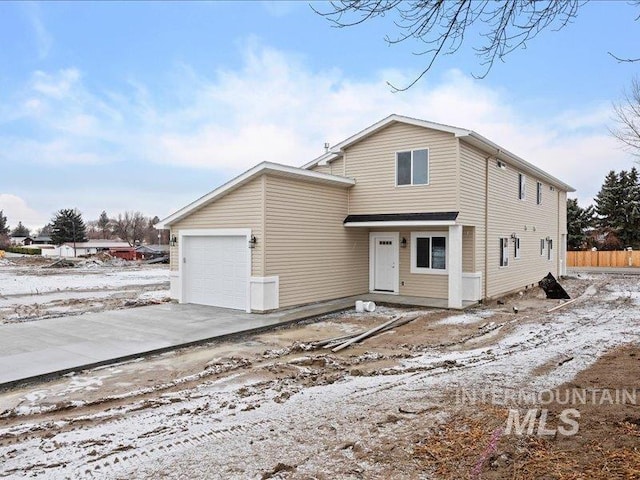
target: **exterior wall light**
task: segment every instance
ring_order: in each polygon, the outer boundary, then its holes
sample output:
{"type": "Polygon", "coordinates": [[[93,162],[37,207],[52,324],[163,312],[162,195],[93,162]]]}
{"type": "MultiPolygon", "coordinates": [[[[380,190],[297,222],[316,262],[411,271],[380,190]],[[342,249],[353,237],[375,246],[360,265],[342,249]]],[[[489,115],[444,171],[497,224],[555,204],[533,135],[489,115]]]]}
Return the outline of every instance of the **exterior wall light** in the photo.
{"type": "Polygon", "coordinates": [[[171,236],[170,242],[170,246],[174,247],[175,246],[178,244],[178,240],[176,235],[175,234],[171,236]]]}
{"type": "Polygon", "coordinates": [[[407,246],[407,240],[404,236],[401,240],[401,246],[402,248],[406,248],[407,246]]]}
{"type": "Polygon", "coordinates": [[[254,249],[257,243],[257,239],[253,234],[248,241],[249,247],[249,248],[254,249]]]}

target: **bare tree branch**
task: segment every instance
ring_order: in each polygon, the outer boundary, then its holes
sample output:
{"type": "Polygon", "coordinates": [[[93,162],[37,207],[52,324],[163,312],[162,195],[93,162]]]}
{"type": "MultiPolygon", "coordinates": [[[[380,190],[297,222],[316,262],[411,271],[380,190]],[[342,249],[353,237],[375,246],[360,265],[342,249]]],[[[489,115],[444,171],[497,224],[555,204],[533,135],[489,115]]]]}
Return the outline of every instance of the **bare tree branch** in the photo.
{"type": "Polygon", "coordinates": [[[384,40],[391,45],[413,40],[424,44],[424,48],[413,53],[429,57],[419,76],[403,88],[389,84],[395,92],[409,89],[428,72],[440,56],[456,53],[465,42],[467,32],[473,28],[473,33],[483,39],[481,44],[473,47],[484,69],[476,78],[485,78],[497,60],[502,60],[516,49],[525,48],[527,43],[545,29],[557,31],[567,26],[577,15],[586,0],[510,0],[506,1],[480,0],[340,0],[329,3],[329,8],[324,11],[311,7],[315,12],[324,17],[335,27],[342,28],[358,25],[378,17],[390,16],[397,31],[395,35],[386,35],[384,40]]]}
{"type": "Polygon", "coordinates": [[[608,54],[620,63],[632,63],[640,61],[640,58],[622,58],[617,56],[611,52],[607,52],[608,54]]]}
{"type": "Polygon", "coordinates": [[[634,155],[640,157],[640,79],[636,77],[632,79],[630,89],[623,92],[622,100],[618,102],[613,102],[614,118],[617,124],[616,128],[610,129],[610,133],[622,143],[625,149],[634,155]]]}

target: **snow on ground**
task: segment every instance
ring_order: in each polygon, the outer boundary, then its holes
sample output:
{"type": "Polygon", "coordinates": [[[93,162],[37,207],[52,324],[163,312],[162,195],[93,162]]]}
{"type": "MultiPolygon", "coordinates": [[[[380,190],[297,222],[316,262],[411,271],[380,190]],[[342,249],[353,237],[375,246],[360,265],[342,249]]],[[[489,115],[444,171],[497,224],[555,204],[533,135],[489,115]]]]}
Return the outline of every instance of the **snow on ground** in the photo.
{"type": "Polygon", "coordinates": [[[0,264],[0,323],[31,321],[65,315],[74,315],[160,302],[169,300],[169,269],[163,265],[147,265],[115,259],[111,262],[90,259],[80,260],[77,267],[59,268],[48,268],[52,261],[29,258],[17,258],[0,264]]]}
{"type": "MultiPolygon", "coordinates": [[[[579,301],[549,315],[545,309],[526,315],[513,315],[485,336],[455,345],[417,349],[414,355],[371,375],[356,374],[355,370],[344,370],[335,378],[324,378],[313,365],[316,361],[328,366],[349,358],[354,364],[376,356],[369,351],[354,359],[349,350],[334,356],[307,352],[292,359],[276,358],[254,366],[254,374],[242,377],[240,369],[249,367],[240,359],[215,357],[204,369],[173,381],[174,390],[133,383],[129,392],[118,396],[118,401],[103,399],[94,403],[71,400],[58,416],[28,417],[37,412],[60,409],[43,388],[34,388],[17,407],[0,414],[0,420],[17,415],[25,420],[0,428],[0,476],[35,475],[40,478],[239,478],[280,478],[277,471],[295,472],[297,478],[336,478],[335,471],[352,478],[385,478],[384,462],[376,458],[374,447],[403,448],[403,442],[417,417],[425,429],[445,420],[455,406],[451,390],[513,387],[537,391],[554,388],[595,362],[604,352],[622,344],[640,341],[637,325],[640,307],[634,300],[640,291],[637,278],[612,277],[587,290],[579,301]],[[268,373],[290,368],[292,375],[270,380],[268,373]],[[304,386],[292,379],[300,376],[308,381],[304,386]],[[212,372],[229,372],[212,378],[212,372]],[[398,413],[399,406],[410,414],[398,413]]],[[[73,393],[94,393],[106,382],[117,378],[126,365],[99,368],[80,378],[71,375],[69,385],[57,394],[62,401],[73,393]]],[[[433,323],[434,328],[468,326],[494,315],[497,320],[497,310],[488,309],[449,317],[433,323]]],[[[344,317],[339,314],[326,317],[317,327],[328,326],[344,317]]],[[[404,476],[395,471],[395,478],[416,478],[414,471],[404,476]]],[[[175,362],[177,358],[167,354],[166,362],[175,362]]]]}
{"type": "Polygon", "coordinates": [[[439,321],[438,324],[443,325],[464,325],[473,323],[477,323],[489,318],[495,314],[495,312],[491,310],[479,310],[472,313],[465,313],[458,315],[453,315],[445,318],[439,321]]]}
{"type": "Polygon", "coordinates": [[[167,282],[169,277],[169,268],[120,269],[98,270],[93,268],[85,269],[74,269],[69,273],[61,273],[57,270],[51,271],[30,269],[26,271],[16,272],[9,269],[0,268],[0,296],[41,294],[50,292],[80,290],[116,289],[132,285],[154,284],[167,282]]]}

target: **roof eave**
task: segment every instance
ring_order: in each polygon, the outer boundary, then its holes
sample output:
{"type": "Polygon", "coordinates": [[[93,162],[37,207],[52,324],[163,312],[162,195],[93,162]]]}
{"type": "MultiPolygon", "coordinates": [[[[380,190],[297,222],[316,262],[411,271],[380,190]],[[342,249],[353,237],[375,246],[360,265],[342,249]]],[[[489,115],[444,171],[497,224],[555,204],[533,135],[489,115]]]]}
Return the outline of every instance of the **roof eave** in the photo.
{"type": "Polygon", "coordinates": [[[156,226],[157,229],[165,229],[205,205],[218,199],[257,177],[264,174],[274,173],[285,174],[293,177],[341,186],[348,188],[356,184],[355,180],[345,177],[341,177],[334,175],[311,171],[296,167],[292,167],[271,162],[262,162],[231,180],[160,221],[156,226]]]}
{"type": "Polygon", "coordinates": [[[499,159],[504,160],[546,181],[551,185],[567,192],[576,192],[575,188],[565,183],[536,166],[528,162],[520,157],[505,149],[483,136],[473,131],[469,131],[468,135],[455,135],[458,137],[467,140],[470,144],[480,148],[489,153],[491,153],[499,159]]]}

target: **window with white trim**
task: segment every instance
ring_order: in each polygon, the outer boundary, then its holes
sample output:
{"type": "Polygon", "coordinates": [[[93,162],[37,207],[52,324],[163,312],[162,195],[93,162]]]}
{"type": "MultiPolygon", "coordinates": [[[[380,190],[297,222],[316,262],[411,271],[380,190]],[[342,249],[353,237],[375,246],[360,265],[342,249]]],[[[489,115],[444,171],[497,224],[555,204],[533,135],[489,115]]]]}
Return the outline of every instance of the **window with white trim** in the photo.
{"type": "Polygon", "coordinates": [[[514,240],[514,258],[516,259],[520,258],[520,238],[518,237],[516,237],[512,240],[514,240]]]}
{"type": "Polygon", "coordinates": [[[544,256],[545,248],[545,239],[540,239],[540,256],[544,256]]]}
{"type": "Polygon", "coordinates": [[[396,186],[425,185],[429,183],[429,153],[428,149],[422,149],[410,151],[397,152],[396,157],[396,186]]]}
{"type": "Polygon", "coordinates": [[[547,258],[548,260],[552,260],[553,242],[553,240],[552,239],[548,239],[547,242],[548,247],[547,250],[547,258]]]}
{"type": "Polygon", "coordinates": [[[524,174],[520,173],[518,175],[518,183],[519,181],[518,188],[518,197],[521,201],[525,199],[525,192],[526,178],[524,174]]]}
{"type": "Polygon", "coordinates": [[[537,182],[536,201],[538,205],[542,204],[542,183],[538,182],[537,182]]]}
{"type": "Polygon", "coordinates": [[[509,260],[509,237],[500,238],[500,267],[504,267],[508,266],[509,260]]]}
{"type": "Polygon", "coordinates": [[[411,232],[411,265],[410,269],[411,273],[446,273],[447,269],[447,234],[443,232],[411,232]]]}

